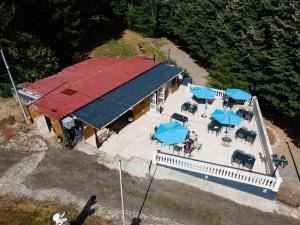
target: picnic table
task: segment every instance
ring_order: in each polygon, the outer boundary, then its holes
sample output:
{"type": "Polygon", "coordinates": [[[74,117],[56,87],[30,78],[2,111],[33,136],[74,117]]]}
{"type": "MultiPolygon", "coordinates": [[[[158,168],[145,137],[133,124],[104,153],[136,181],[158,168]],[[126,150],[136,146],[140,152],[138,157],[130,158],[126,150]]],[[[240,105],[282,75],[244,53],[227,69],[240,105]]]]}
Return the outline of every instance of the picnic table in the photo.
{"type": "Polygon", "coordinates": [[[238,138],[236,137],[243,139],[244,139],[252,144],[253,144],[254,140],[255,141],[257,134],[255,131],[250,131],[245,128],[239,128],[236,132],[235,137],[238,138]]]}
{"type": "Polygon", "coordinates": [[[240,108],[237,112],[238,115],[242,117],[246,120],[247,120],[251,121],[253,117],[253,112],[249,110],[247,110],[244,108],[240,108]]]}
{"type": "Polygon", "coordinates": [[[251,170],[252,170],[253,167],[256,159],[255,158],[253,155],[247,154],[245,152],[238,149],[233,153],[232,158],[232,164],[233,162],[239,165],[241,164],[245,167],[251,170]]]}
{"type": "Polygon", "coordinates": [[[171,115],[171,120],[174,119],[183,123],[184,124],[188,122],[188,117],[182,115],[177,113],[175,113],[171,115]]]}
{"type": "Polygon", "coordinates": [[[193,104],[189,102],[185,102],[181,107],[181,111],[187,111],[193,114],[198,110],[198,108],[196,104],[193,104]]]}

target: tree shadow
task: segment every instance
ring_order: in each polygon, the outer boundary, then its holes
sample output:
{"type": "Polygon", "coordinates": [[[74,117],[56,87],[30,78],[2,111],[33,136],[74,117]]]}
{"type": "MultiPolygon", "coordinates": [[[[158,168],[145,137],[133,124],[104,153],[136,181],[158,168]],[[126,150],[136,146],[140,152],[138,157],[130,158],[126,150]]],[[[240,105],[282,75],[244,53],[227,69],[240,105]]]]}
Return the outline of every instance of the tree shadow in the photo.
{"type": "Polygon", "coordinates": [[[86,203],[83,209],[74,221],[70,221],[70,225],[83,225],[86,219],[91,215],[95,213],[96,209],[92,208],[93,205],[97,202],[96,199],[96,195],[92,195],[86,203]]]}
{"type": "Polygon", "coordinates": [[[289,118],[283,115],[277,110],[276,110],[271,106],[267,104],[263,101],[259,101],[262,103],[260,105],[262,113],[265,118],[270,121],[276,126],[280,127],[287,135],[295,145],[300,141],[300,131],[299,133],[300,127],[300,123],[298,122],[300,118],[289,118]]]}
{"type": "Polygon", "coordinates": [[[99,15],[93,17],[89,19],[88,27],[86,32],[79,44],[77,50],[82,53],[86,52],[90,52],[96,48],[112,40],[121,38],[124,30],[124,27],[112,19],[104,16],[103,15],[99,15]]]}

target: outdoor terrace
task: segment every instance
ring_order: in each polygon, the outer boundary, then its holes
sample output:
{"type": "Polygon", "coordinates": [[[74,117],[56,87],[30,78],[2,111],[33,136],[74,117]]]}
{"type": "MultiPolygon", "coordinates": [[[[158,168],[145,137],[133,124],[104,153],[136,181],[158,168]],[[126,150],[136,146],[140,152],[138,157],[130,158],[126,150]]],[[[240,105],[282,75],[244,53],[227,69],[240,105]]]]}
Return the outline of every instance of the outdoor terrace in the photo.
{"type": "MultiPolygon", "coordinates": [[[[153,112],[149,112],[133,123],[128,125],[118,134],[113,135],[108,141],[103,144],[100,151],[104,151],[114,156],[118,154],[126,158],[134,157],[139,157],[148,160],[152,160],[153,151],[160,150],[167,153],[173,154],[173,150],[172,146],[165,146],[155,141],[151,142],[149,138],[151,133],[154,133],[154,128],[160,124],[170,122],[170,116],[176,112],[188,117],[189,121],[187,127],[190,131],[195,131],[198,135],[198,139],[202,146],[202,150],[198,151],[196,150],[192,152],[192,158],[217,164],[236,167],[237,165],[231,165],[231,158],[234,151],[238,149],[255,156],[256,160],[252,171],[265,174],[270,174],[270,169],[266,160],[266,154],[261,142],[260,134],[258,131],[257,122],[254,116],[250,123],[244,119],[240,125],[230,129],[228,135],[232,140],[229,147],[224,146],[221,139],[226,136],[224,127],[218,136],[213,131],[208,132],[207,126],[210,121],[210,114],[216,109],[223,109],[222,101],[222,96],[217,96],[213,104],[208,105],[206,112],[208,116],[204,118],[200,116],[204,113],[205,104],[198,104],[198,111],[193,115],[183,111],[181,113],[181,105],[187,101],[194,102],[192,96],[187,87],[181,86],[177,91],[168,97],[164,105],[164,109],[162,114],[153,112]],[[249,130],[255,130],[258,134],[253,144],[241,139],[235,139],[235,131],[241,127],[245,127],[249,130]]],[[[252,108],[247,101],[243,106],[239,105],[233,106],[232,110],[235,111],[242,107],[247,108],[252,108]]],[[[183,151],[178,155],[184,156],[183,151]]]]}
{"type": "Polygon", "coordinates": [[[193,102],[192,95],[190,92],[190,87],[180,86],[179,90],[168,97],[163,107],[164,109],[162,114],[154,112],[148,112],[136,121],[123,128],[119,133],[112,136],[104,143],[100,150],[105,152],[113,156],[119,155],[127,159],[136,157],[147,160],[152,160],[156,163],[175,168],[188,170],[211,175],[245,183],[253,184],[262,188],[269,188],[276,192],[281,182],[278,171],[275,178],[270,176],[274,170],[271,158],[272,151],[270,147],[260,113],[257,100],[252,100],[250,105],[248,101],[243,105],[234,105],[232,111],[236,111],[242,107],[250,109],[254,111],[254,115],[251,121],[243,120],[241,124],[229,130],[229,134],[225,134],[225,128],[217,135],[213,132],[208,132],[208,125],[210,122],[210,115],[216,109],[223,109],[222,99],[224,92],[220,90],[216,90],[217,94],[215,101],[207,107],[206,114],[206,118],[201,117],[204,111],[205,104],[198,104],[198,111],[193,115],[181,110],[182,104],[188,101],[193,102]],[[189,119],[187,127],[190,131],[195,131],[202,146],[200,151],[194,150],[190,158],[182,152],[178,153],[173,151],[173,147],[165,146],[150,140],[150,134],[154,132],[154,128],[162,123],[166,123],[170,122],[170,117],[174,112],[187,116],[189,119]],[[256,159],[252,171],[240,165],[232,164],[231,160],[233,154],[236,149],[240,149],[246,153],[253,155],[256,159]],[[236,130],[241,127],[245,127],[258,133],[253,144],[241,139],[236,139],[235,134],[236,130]],[[232,141],[229,146],[224,144],[221,138],[225,136],[231,137],[232,141]]]}

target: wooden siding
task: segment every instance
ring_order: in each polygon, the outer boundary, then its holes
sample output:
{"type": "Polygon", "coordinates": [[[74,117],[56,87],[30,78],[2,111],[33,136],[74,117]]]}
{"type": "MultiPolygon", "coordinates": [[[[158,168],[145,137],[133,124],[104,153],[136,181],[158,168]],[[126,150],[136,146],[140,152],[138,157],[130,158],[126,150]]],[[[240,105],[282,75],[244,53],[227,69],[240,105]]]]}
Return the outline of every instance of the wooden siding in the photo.
{"type": "Polygon", "coordinates": [[[59,120],[54,119],[54,118],[49,117],[51,121],[52,127],[53,127],[55,131],[55,135],[60,137],[63,138],[64,138],[64,135],[62,130],[61,125],[59,121],[59,120]]]}
{"type": "Polygon", "coordinates": [[[89,138],[94,135],[95,135],[95,128],[91,126],[88,125],[83,131],[85,140],[89,138]]]}
{"type": "Polygon", "coordinates": [[[136,120],[144,114],[150,110],[150,97],[146,97],[143,101],[136,105],[133,109],[133,119],[136,120]]]}
{"type": "Polygon", "coordinates": [[[33,107],[27,106],[27,110],[29,114],[32,119],[37,117],[43,115],[42,113],[34,109],[33,107]]]}
{"type": "Polygon", "coordinates": [[[176,79],[176,81],[173,85],[172,83],[172,93],[178,90],[179,86],[178,77],[174,78],[176,79]]]}
{"type": "Polygon", "coordinates": [[[64,135],[60,124],[59,120],[52,118],[36,110],[32,107],[28,106],[30,107],[27,107],[27,110],[29,114],[32,119],[43,115],[43,116],[47,117],[51,120],[51,124],[55,131],[55,135],[58,137],[59,135],[59,137],[64,139],[64,135]]]}

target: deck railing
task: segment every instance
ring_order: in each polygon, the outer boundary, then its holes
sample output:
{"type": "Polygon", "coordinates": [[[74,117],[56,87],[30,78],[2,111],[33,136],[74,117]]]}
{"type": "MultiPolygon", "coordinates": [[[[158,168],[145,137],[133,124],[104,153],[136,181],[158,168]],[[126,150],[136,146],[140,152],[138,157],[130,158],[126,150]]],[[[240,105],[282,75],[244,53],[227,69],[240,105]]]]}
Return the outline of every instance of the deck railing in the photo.
{"type": "MultiPolygon", "coordinates": [[[[267,133],[263,119],[258,100],[256,97],[253,97],[253,109],[257,125],[258,129],[258,131],[261,142],[266,158],[267,163],[269,168],[269,172],[270,174],[274,172],[274,167],[271,155],[273,154],[272,150],[267,133]]],[[[276,173],[276,177],[281,177],[277,169],[276,173]]]]}
{"type": "Polygon", "coordinates": [[[282,181],[281,178],[277,179],[276,177],[272,177],[267,175],[255,173],[250,171],[241,170],[236,168],[219,165],[214,164],[207,162],[186,158],[170,154],[159,152],[161,151],[155,151],[153,157],[153,163],[156,164],[193,172],[209,176],[212,176],[224,179],[238,182],[255,186],[266,189],[270,189],[275,192],[278,192],[279,187],[282,181]]]}

